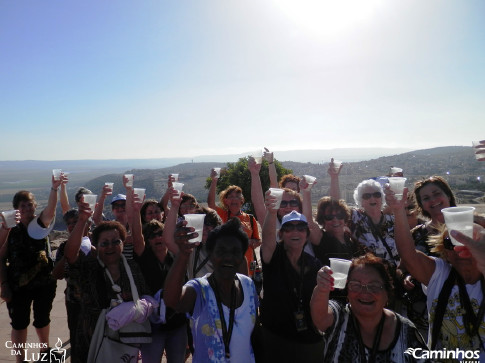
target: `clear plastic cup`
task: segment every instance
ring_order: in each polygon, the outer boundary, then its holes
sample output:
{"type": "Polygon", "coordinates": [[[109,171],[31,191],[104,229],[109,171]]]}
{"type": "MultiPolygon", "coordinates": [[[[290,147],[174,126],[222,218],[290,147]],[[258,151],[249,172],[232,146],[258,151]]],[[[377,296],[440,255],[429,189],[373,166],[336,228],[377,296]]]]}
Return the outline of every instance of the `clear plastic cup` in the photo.
{"type": "Polygon", "coordinates": [[[171,174],[172,178],[174,178],[174,181],[177,182],[178,182],[179,178],[179,174],[178,173],[176,174],[171,174]]]}
{"type": "Polygon", "coordinates": [[[180,199],[181,197],[181,193],[183,190],[184,183],[177,182],[173,182],[172,185],[174,189],[178,191],[178,196],[176,198],[180,199]]]}
{"type": "Polygon", "coordinates": [[[333,167],[334,171],[338,172],[337,171],[339,170],[342,163],[342,161],[334,160],[333,163],[333,167]]]}
{"type": "Polygon", "coordinates": [[[390,167],[389,174],[391,177],[395,176],[397,177],[402,176],[403,170],[402,168],[394,167],[390,167]],[[396,175],[397,174],[399,175],[396,175]]]}
{"type": "Polygon", "coordinates": [[[263,153],[262,149],[258,149],[250,153],[249,156],[253,157],[257,165],[262,163],[263,153]]]}
{"type": "Polygon", "coordinates": [[[305,180],[310,186],[310,187],[315,183],[316,179],[316,177],[308,175],[303,175],[303,176],[305,180]]]}
{"type": "Polygon", "coordinates": [[[187,222],[187,227],[192,227],[196,230],[194,232],[198,233],[198,236],[188,240],[188,242],[192,243],[201,242],[203,233],[204,221],[206,214],[186,214],[185,213],[184,218],[187,222]]]}
{"type": "Polygon", "coordinates": [[[395,196],[397,200],[401,200],[403,196],[403,191],[407,178],[401,177],[389,177],[388,180],[390,188],[395,194],[395,196]]]}
{"type": "Polygon", "coordinates": [[[145,196],[146,189],[144,188],[134,188],[134,194],[136,194],[141,201],[143,201],[145,196]]]}
{"type": "Polygon", "coordinates": [[[334,258],[329,258],[330,262],[330,267],[333,273],[332,276],[334,279],[334,288],[340,289],[344,289],[346,284],[349,269],[351,265],[351,261],[342,259],[334,258]]]}
{"type": "Polygon", "coordinates": [[[474,154],[477,161],[485,161],[485,140],[480,140],[482,141],[473,141],[472,143],[474,150],[474,154]]]}
{"type": "Polygon", "coordinates": [[[281,203],[284,191],[283,189],[277,188],[270,188],[269,191],[270,191],[270,195],[276,197],[277,199],[275,206],[273,209],[276,210],[280,208],[281,203]]]}
{"type": "Polygon", "coordinates": [[[17,224],[16,216],[19,211],[17,210],[8,210],[10,211],[5,211],[1,213],[2,216],[7,228],[12,228],[16,226],[17,224]]]}
{"type": "MultiPolygon", "coordinates": [[[[475,208],[473,207],[451,207],[440,210],[443,214],[448,232],[452,230],[456,230],[472,238],[473,236],[473,215],[475,208]]],[[[454,245],[461,246],[464,245],[459,242],[450,235],[451,241],[454,245]]]]}
{"type": "Polygon", "coordinates": [[[221,168],[214,168],[212,169],[216,172],[216,176],[215,176],[217,179],[220,178],[221,168]]]}
{"type": "Polygon", "coordinates": [[[93,194],[84,194],[83,196],[83,200],[84,202],[89,204],[89,208],[93,211],[95,210],[97,195],[93,194]]]}
{"type": "Polygon", "coordinates": [[[55,181],[60,180],[62,171],[61,169],[53,169],[52,172],[52,174],[54,178],[55,181]]]}
{"type": "Polygon", "coordinates": [[[110,191],[111,195],[112,194],[114,187],[114,183],[112,182],[105,182],[105,186],[109,187],[110,191]]]}
{"type": "Polygon", "coordinates": [[[133,187],[134,175],[135,174],[125,174],[124,176],[127,180],[126,187],[133,187]]]}

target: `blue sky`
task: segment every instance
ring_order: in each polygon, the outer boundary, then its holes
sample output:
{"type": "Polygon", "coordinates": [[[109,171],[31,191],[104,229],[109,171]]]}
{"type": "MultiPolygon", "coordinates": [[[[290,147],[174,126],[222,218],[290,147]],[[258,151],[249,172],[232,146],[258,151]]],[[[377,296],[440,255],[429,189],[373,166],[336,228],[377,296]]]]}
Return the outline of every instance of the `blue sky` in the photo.
{"type": "Polygon", "coordinates": [[[485,2],[478,0],[457,1],[321,0],[230,0],[130,1],[0,0],[0,160],[34,160],[149,158],[239,153],[265,146],[275,150],[351,147],[406,147],[418,149],[446,145],[471,145],[472,140],[485,138],[485,2]]]}

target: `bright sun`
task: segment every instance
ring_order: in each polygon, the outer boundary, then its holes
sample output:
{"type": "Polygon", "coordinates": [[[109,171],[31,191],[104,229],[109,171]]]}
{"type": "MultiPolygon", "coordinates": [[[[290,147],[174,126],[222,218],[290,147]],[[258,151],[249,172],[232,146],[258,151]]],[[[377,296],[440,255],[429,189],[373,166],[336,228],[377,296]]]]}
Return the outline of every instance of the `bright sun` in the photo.
{"type": "Polygon", "coordinates": [[[355,29],[361,25],[371,21],[374,16],[385,4],[385,0],[273,0],[275,7],[279,8],[285,15],[301,29],[316,35],[325,36],[330,36],[355,29]]]}

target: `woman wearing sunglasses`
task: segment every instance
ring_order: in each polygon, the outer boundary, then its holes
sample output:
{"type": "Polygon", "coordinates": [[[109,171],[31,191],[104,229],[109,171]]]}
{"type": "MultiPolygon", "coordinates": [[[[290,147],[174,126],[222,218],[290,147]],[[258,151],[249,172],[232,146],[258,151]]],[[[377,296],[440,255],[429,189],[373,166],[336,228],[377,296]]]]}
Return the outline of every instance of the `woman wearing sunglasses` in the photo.
{"type": "Polygon", "coordinates": [[[276,200],[268,191],[266,195],[266,216],[263,227],[263,242],[261,248],[261,255],[263,266],[263,288],[264,294],[261,305],[261,317],[264,348],[264,362],[321,362],[323,358],[323,342],[320,335],[315,331],[311,319],[309,305],[310,298],[316,282],[316,273],[322,265],[317,259],[304,251],[304,247],[307,242],[310,233],[305,216],[295,211],[288,214],[283,217],[279,234],[280,243],[277,243],[276,229],[277,211],[274,207],[276,200]]]}
{"type": "MultiPolygon", "coordinates": [[[[464,247],[455,249],[445,232],[430,238],[430,242],[434,247],[431,252],[437,253],[439,257],[429,256],[416,249],[407,221],[404,204],[407,191],[405,187],[403,200],[396,200],[392,191],[386,188],[386,201],[393,211],[395,216],[395,230],[397,244],[402,261],[406,268],[413,277],[427,287],[427,304],[429,321],[428,340],[428,346],[434,350],[444,349],[480,352],[480,357],[473,357],[478,361],[485,361],[485,321],[484,276],[477,266],[477,262],[471,254],[459,253],[464,247]]],[[[483,234],[483,228],[476,225],[474,232],[474,239],[479,239],[483,234]]],[[[463,356],[456,359],[463,360],[463,356]]]]}
{"type": "Polygon", "coordinates": [[[427,350],[423,339],[415,327],[409,320],[385,307],[393,293],[393,280],[388,269],[388,264],[381,259],[371,254],[367,254],[353,260],[352,264],[349,270],[346,287],[348,291],[348,304],[344,305],[328,299],[330,292],[334,290],[333,283],[332,270],[327,266],[323,267],[318,273],[316,286],[311,299],[311,312],[314,325],[325,335],[326,348],[324,362],[406,362],[427,361],[414,359],[412,355],[403,352],[409,348],[427,350]]]}

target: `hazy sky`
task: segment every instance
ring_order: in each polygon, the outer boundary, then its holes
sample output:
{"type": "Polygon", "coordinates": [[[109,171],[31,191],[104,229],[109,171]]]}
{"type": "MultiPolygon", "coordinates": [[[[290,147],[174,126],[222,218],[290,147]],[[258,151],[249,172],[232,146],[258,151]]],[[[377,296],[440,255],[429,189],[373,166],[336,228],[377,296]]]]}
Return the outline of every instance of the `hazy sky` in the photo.
{"type": "Polygon", "coordinates": [[[471,145],[472,140],[485,138],[485,0],[409,0],[403,1],[381,0],[173,0],[110,1],[88,0],[0,0],[0,160],[38,160],[130,158],[152,158],[236,153],[267,146],[275,150],[348,147],[408,147],[417,149],[449,145],[471,145]]]}

